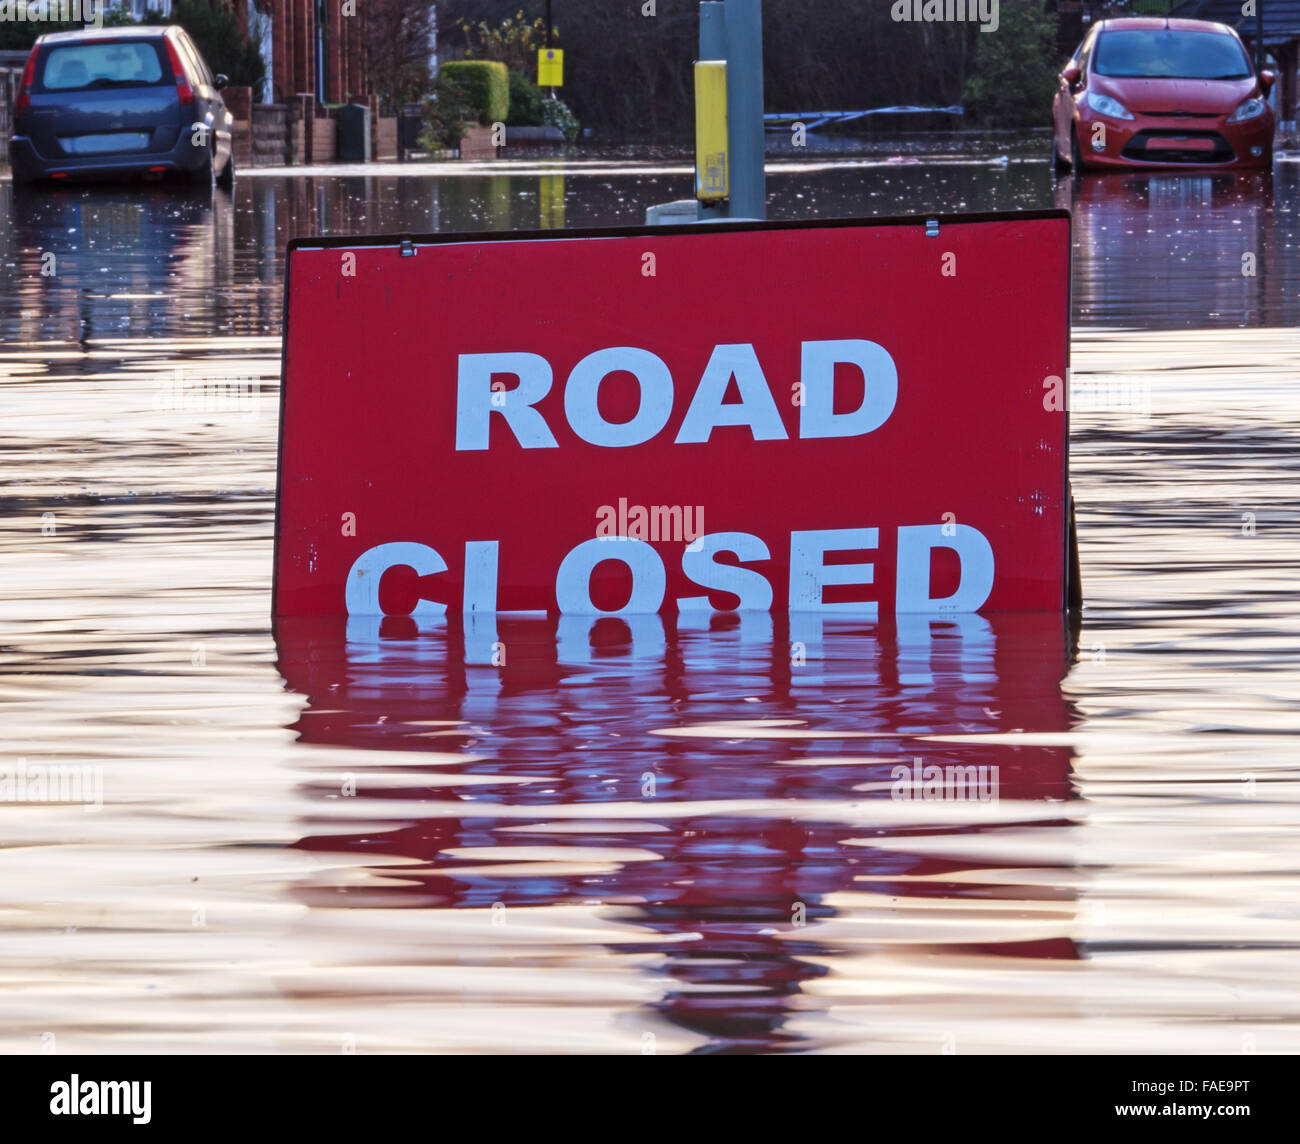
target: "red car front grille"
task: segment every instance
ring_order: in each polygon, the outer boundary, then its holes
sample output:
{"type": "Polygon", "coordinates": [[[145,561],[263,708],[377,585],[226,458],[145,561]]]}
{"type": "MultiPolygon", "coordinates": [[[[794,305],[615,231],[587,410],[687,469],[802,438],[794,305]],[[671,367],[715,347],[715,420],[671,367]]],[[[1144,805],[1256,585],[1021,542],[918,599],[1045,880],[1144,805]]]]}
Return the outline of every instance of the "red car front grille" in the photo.
{"type": "Polygon", "coordinates": [[[1232,162],[1236,156],[1227,139],[1217,132],[1173,129],[1153,129],[1139,132],[1131,138],[1122,151],[1123,158],[1137,161],[1152,162],[1210,164],[1232,162]]]}

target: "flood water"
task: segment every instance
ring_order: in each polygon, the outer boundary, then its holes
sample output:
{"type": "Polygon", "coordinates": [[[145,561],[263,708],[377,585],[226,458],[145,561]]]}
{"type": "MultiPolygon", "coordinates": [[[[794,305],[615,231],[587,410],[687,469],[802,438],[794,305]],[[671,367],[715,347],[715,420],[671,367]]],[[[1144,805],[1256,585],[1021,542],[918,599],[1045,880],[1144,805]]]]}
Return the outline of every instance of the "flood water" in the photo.
{"type": "Polygon", "coordinates": [[[861,625],[754,616],[500,622],[507,663],[480,664],[473,631],[351,630],[341,621],[269,624],[283,244],[292,236],[638,224],[648,204],[688,196],[691,176],[681,160],[371,168],[355,175],[241,174],[232,198],[152,188],[75,189],[17,202],[0,182],[0,732],[0,987],[0,1052],[451,1051],[1295,1052],[1300,1049],[1300,775],[1300,613],[1296,601],[1300,492],[1300,164],[1283,154],[1272,176],[1131,175],[1056,183],[1038,156],[778,157],[769,175],[772,218],[1070,206],[1075,216],[1072,473],[1086,606],[1078,631],[1053,614],[861,625]],[[971,797],[896,798],[896,766],[977,773],[971,797]],[[203,385],[239,379],[239,401],[205,408],[203,385]]]}

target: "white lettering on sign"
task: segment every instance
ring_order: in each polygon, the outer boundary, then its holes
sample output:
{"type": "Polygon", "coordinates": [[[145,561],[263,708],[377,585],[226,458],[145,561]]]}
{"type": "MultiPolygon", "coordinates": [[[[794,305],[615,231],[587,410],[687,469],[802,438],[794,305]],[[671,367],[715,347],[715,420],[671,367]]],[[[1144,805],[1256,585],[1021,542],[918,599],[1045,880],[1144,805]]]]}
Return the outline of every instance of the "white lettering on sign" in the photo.
{"type": "Polygon", "coordinates": [[[789,611],[830,611],[873,619],[877,618],[878,606],[875,602],[849,603],[829,605],[822,600],[824,586],[832,585],[868,585],[874,582],[874,563],[860,563],[825,565],[826,552],[871,549],[878,547],[879,531],[875,527],[794,532],[791,536],[789,611]]]}
{"type": "Polygon", "coordinates": [[[709,441],[713,427],[748,425],[754,440],[780,440],[788,438],[784,426],[752,345],[738,344],[716,346],[698,385],[676,439],[676,443],[697,443],[709,441]],[[723,398],[734,375],[742,401],[736,404],[723,404],[723,398]]]}
{"type": "Polygon", "coordinates": [[[666,587],[666,571],[662,560],[653,547],[644,541],[629,539],[613,551],[596,537],[576,545],[563,559],[556,578],[556,600],[560,612],[566,614],[601,614],[590,598],[590,576],[596,566],[607,559],[625,563],[632,575],[633,589],[627,602],[616,614],[643,614],[657,612],[662,604],[666,587]]]}
{"type": "MultiPolygon", "coordinates": [[[[598,447],[622,448],[645,443],[664,430],[672,415],[676,387],[667,363],[647,349],[617,346],[595,350],[574,364],[564,385],[563,414],[575,436],[598,447]],[[632,376],[638,388],[637,410],[629,421],[610,422],[599,412],[599,387],[614,372],[632,376]]],[[[898,401],[898,372],[892,356],[880,345],[860,338],[801,342],[799,438],[863,437],[886,424],[898,401]],[[861,371],[862,399],[853,410],[836,412],[836,370],[843,365],[861,371]]],[[[551,391],[555,374],[543,356],[525,351],[458,355],[456,445],[458,452],[489,449],[493,413],[501,417],[520,448],[557,448],[556,436],[538,405],[551,391]],[[515,387],[503,390],[502,375],[514,377],[515,387]]],[[[897,614],[972,614],[988,600],[994,581],[994,555],[986,536],[968,524],[899,526],[894,609],[897,614]],[[958,585],[948,597],[931,596],[932,552],[939,547],[954,551],[961,567],[958,585]]],[[[593,538],[580,542],[563,557],[555,576],[555,600],[562,616],[641,615],[660,611],[666,598],[667,570],[660,552],[642,539],[630,537],[615,549],[593,538]],[[597,566],[612,559],[625,565],[633,587],[623,607],[605,613],[591,601],[591,577],[597,566]]],[[[715,345],[685,410],[675,443],[706,444],[717,427],[747,428],[754,441],[784,440],[788,435],[753,345],[743,343],[715,345]],[[734,378],[740,401],[724,401],[734,378]]],[[[826,601],[826,588],[869,589],[875,582],[875,562],[829,559],[828,554],[869,553],[879,548],[879,528],[853,527],[790,532],[787,611],[877,619],[880,604],[872,600],[826,601]]],[[[772,558],[766,541],[745,531],[700,535],[681,555],[681,573],[702,590],[736,596],[739,611],[770,611],[776,594],[768,577],[744,564],[772,558]]],[[[368,549],[352,564],[344,591],[349,616],[382,616],[379,583],[390,568],[407,566],[423,578],[450,570],[445,558],[431,546],[410,542],[388,542],[368,549]]],[[[465,543],[463,610],[469,617],[497,612],[499,540],[465,543]]],[[[688,595],[675,600],[680,615],[699,614],[713,609],[710,595],[688,595]]],[[[410,614],[416,620],[442,620],[448,608],[444,603],[420,599],[410,614]]]]}
{"type": "Polygon", "coordinates": [[[550,391],[553,375],[549,364],[541,355],[519,352],[459,354],[457,397],[456,451],[487,450],[489,439],[489,413],[494,411],[504,417],[515,437],[524,448],[559,447],[542,414],[532,407],[550,391]],[[494,400],[501,392],[493,390],[492,381],[496,374],[510,374],[518,379],[519,386],[494,400]]]}
{"type": "MultiPolygon", "coordinates": [[[[352,565],[345,584],[345,604],[348,615],[383,615],[379,597],[380,583],[385,572],[394,567],[408,566],[421,576],[447,571],[447,563],[435,549],[423,544],[399,541],[380,544],[365,551],[352,565]]],[[[447,608],[444,604],[421,599],[411,613],[414,619],[431,619],[443,616],[447,608]]]]}
{"type": "Polygon", "coordinates": [[[805,438],[821,438],[865,435],[882,426],[892,413],[897,401],[898,379],[895,363],[887,351],[876,343],[859,340],[803,342],[801,370],[803,403],[800,407],[800,437],[805,438]],[[860,368],[865,380],[863,400],[858,409],[850,413],[833,413],[835,365],[848,362],[860,368]]]}
{"type": "Polygon", "coordinates": [[[666,424],[672,410],[673,382],[667,365],[653,353],[632,347],[615,347],[590,353],[575,365],[568,378],[564,396],[565,414],[574,432],[585,441],[598,446],[623,447],[642,444],[654,437],[666,424]],[[636,415],[627,423],[610,423],[599,413],[598,396],[600,383],[614,372],[626,372],[635,377],[640,389],[640,402],[636,415]]]}
{"type": "MultiPolygon", "coordinates": [[[[668,365],[651,351],[634,347],[608,347],[584,356],[570,371],[564,391],[564,414],[574,434],[593,445],[615,448],[644,444],[664,429],[672,413],[675,386],[668,365]],[[629,373],[638,383],[640,398],[636,414],[628,422],[610,423],[599,413],[599,386],[612,372],[629,373]]],[[[894,358],[879,344],[857,338],[801,342],[800,438],[859,437],[882,427],[897,403],[898,377],[894,358]],[[836,366],[855,366],[864,376],[864,393],[858,408],[850,412],[834,412],[836,366]]],[[[537,404],[551,391],[554,370],[544,357],[528,352],[458,354],[456,433],[456,451],[488,450],[492,414],[501,417],[521,448],[554,448],[559,444],[537,404]],[[500,388],[500,375],[514,376],[518,385],[503,392],[500,388]]],[[[754,441],[787,440],[787,433],[760,363],[751,343],[715,345],[689,404],[675,440],[679,444],[705,443],[718,427],[747,427],[754,441]],[[740,402],[723,403],[733,377],[740,393],[740,402]]]]}
{"type": "MultiPolygon", "coordinates": [[[[739,610],[769,611],[773,602],[773,590],[768,580],[756,571],[735,565],[717,563],[714,558],[718,552],[730,552],[743,561],[765,560],[770,557],[769,548],[759,537],[743,532],[722,532],[705,536],[684,551],[682,559],[682,571],[693,582],[704,588],[733,594],[739,598],[739,610]]],[[[712,610],[708,596],[696,596],[677,599],[679,612],[696,612],[712,610]]]]}
{"type": "Polygon", "coordinates": [[[949,525],[900,526],[898,534],[898,569],[895,612],[900,613],[975,612],[988,598],[994,582],[994,555],[988,539],[975,528],[963,524],[949,525]],[[937,599],[930,596],[929,576],[932,550],[941,546],[957,552],[961,565],[961,582],[952,595],[937,599]]]}
{"type": "MultiPolygon", "coordinates": [[[[990,541],[976,528],[960,523],[949,536],[941,524],[898,527],[895,614],[966,614],[976,612],[989,598],[994,583],[995,563],[990,541]],[[959,558],[960,576],[957,588],[947,597],[930,596],[932,552],[938,548],[951,549],[959,558]]],[[[638,615],[658,612],[664,603],[667,578],[663,558],[651,544],[633,538],[612,546],[592,537],[576,545],[563,557],[554,581],[558,612],[569,615],[638,615]],[[621,561],[631,574],[632,592],[623,607],[607,612],[594,606],[589,592],[593,569],[606,560],[621,561]]],[[[826,563],[827,554],[878,549],[879,528],[867,527],[791,532],[787,611],[877,619],[877,601],[826,602],[823,591],[829,586],[870,587],[875,581],[875,562],[826,563]]],[[[716,560],[721,552],[749,562],[770,559],[770,548],[760,537],[740,531],[706,534],[682,552],[682,574],[701,588],[737,596],[739,611],[768,611],[774,603],[773,586],[758,570],[716,560]]],[[[389,542],[368,549],[353,563],[346,582],[345,599],[349,616],[381,616],[379,588],[383,575],[391,568],[407,566],[423,577],[449,570],[446,560],[434,548],[415,542],[389,542]]],[[[470,616],[497,612],[499,541],[472,541],[465,544],[463,611],[470,616]]],[[[421,599],[410,614],[415,620],[440,620],[446,614],[446,604],[421,599]]],[[[688,615],[713,609],[708,595],[678,597],[677,612],[688,615]]]]}

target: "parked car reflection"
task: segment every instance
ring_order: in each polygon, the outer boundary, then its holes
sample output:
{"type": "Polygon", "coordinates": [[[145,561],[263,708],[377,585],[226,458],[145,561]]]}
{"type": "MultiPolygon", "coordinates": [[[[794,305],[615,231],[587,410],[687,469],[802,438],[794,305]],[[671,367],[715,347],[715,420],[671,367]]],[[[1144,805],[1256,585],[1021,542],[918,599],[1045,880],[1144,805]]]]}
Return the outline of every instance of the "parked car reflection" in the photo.
{"type": "Polygon", "coordinates": [[[232,307],[234,208],[227,199],[200,188],[144,186],[131,187],[73,187],[13,198],[9,239],[16,268],[13,293],[0,296],[0,305],[16,340],[62,339],[81,342],[94,337],[155,336],[187,333],[189,305],[219,310],[232,307]]]}
{"type": "Polygon", "coordinates": [[[1217,326],[1286,326],[1295,322],[1295,298],[1300,295],[1300,267],[1288,256],[1289,226],[1274,213],[1274,176],[1268,172],[1114,173],[1056,185],[1056,205],[1073,211],[1073,295],[1076,324],[1139,324],[1151,328],[1203,328],[1217,326]],[[1134,298],[1145,299],[1145,312],[1135,308],[1134,298]]]}

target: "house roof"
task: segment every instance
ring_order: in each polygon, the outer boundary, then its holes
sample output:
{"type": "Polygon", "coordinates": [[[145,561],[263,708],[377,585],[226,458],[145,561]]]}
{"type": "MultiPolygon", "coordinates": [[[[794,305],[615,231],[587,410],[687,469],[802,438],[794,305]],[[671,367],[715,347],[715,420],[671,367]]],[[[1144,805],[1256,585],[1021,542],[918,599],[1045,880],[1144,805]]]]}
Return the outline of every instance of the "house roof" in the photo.
{"type": "MultiPolygon", "coordinates": [[[[1256,31],[1256,17],[1243,15],[1241,0],[1185,0],[1173,7],[1173,15],[1221,22],[1233,28],[1245,39],[1253,41],[1256,31]]],[[[1257,0],[1263,15],[1265,45],[1278,45],[1300,38],[1300,0],[1257,0]]]]}

